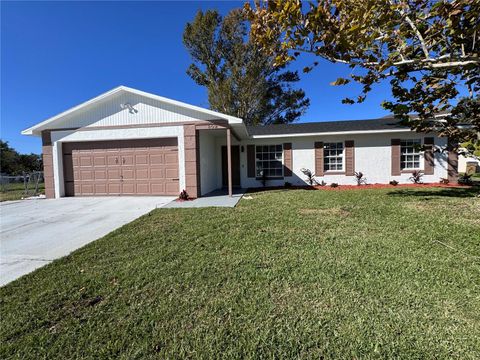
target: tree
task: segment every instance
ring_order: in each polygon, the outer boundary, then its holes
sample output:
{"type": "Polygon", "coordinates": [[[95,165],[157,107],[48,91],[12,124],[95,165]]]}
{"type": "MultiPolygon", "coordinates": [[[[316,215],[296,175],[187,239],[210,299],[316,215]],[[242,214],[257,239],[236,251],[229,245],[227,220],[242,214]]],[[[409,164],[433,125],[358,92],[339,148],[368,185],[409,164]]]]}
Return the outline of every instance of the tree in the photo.
{"type": "Polygon", "coordinates": [[[20,154],[14,149],[9,146],[8,142],[0,140],[0,172],[11,175],[20,175],[24,172],[42,171],[42,161],[41,156],[33,153],[29,154],[20,154]]]}
{"type": "MultiPolygon", "coordinates": [[[[480,38],[480,0],[366,0],[362,1],[340,0],[326,0],[304,4],[298,0],[274,0],[261,4],[257,2],[255,9],[245,3],[245,10],[251,22],[251,38],[268,54],[275,57],[275,64],[280,67],[294,60],[302,53],[309,53],[332,62],[348,64],[351,71],[349,78],[339,78],[331,85],[346,85],[353,80],[363,86],[362,93],[354,100],[346,97],[342,102],[349,104],[363,101],[374,85],[382,81],[389,81],[394,101],[385,101],[382,105],[416,131],[436,131],[442,136],[447,136],[454,142],[475,140],[480,129],[480,60],[479,56],[480,38]]],[[[308,73],[319,62],[314,62],[303,70],[308,73]]]]}
{"type": "Polygon", "coordinates": [[[193,60],[187,71],[188,75],[198,84],[207,88],[210,108],[230,115],[242,118],[247,125],[286,123],[294,122],[303,114],[309,105],[309,101],[302,89],[293,89],[293,84],[300,80],[297,72],[285,71],[285,65],[279,66],[273,66],[273,57],[263,53],[259,47],[249,41],[247,25],[241,10],[235,10],[231,12],[223,19],[217,11],[211,10],[205,12],[199,11],[192,22],[186,25],[183,36],[183,41],[193,60]]]}

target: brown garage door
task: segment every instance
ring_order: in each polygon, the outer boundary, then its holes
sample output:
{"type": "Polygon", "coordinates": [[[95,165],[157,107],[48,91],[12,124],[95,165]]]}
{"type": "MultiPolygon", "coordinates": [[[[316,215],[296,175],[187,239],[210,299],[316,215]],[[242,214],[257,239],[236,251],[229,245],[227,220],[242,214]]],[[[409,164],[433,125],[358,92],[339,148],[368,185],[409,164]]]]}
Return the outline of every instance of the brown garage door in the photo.
{"type": "Polygon", "coordinates": [[[128,140],[63,143],[63,158],[65,189],[65,196],[118,195],[178,195],[179,191],[178,166],[178,150],[176,138],[162,139],[128,140]]]}

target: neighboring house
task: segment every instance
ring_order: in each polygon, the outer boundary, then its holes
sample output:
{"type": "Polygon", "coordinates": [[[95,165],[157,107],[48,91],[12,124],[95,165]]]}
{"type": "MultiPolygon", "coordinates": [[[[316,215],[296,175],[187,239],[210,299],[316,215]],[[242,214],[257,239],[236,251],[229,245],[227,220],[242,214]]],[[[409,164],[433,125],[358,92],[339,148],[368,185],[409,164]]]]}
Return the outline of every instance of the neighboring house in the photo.
{"type": "Polygon", "coordinates": [[[354,171],[363,171],[369,183],[387,183],[392,180],[407,184],[413,170],[424,171],[424,182],[438,182],[442,177],[454,182],[457,178],[457,153],[437,152],[433,150],[447,147],[447,139],[437,137],[433,134],[419,134],[397,124],[396,120],[390,117],[370,120],[303,123],[289,125],[245,126],[241,119],[122,86],[112,90],[23,131],[22,134],[42,136],[46,193],[47,197],[106,195],[178,195],[183,188],[193,197],[199,197],[219,188],[248,187],[262,187],[262,176],[267,177],[267,186],[279,186],[288,182],[294,185],[305,185],[305,177],[301,170],[306,167],[315,173],[318,181],[342,184],[355,184],[354,171]],[[417,149],[416,144],[427,145],[424,153],[417,149]]]}
{"type": "MultiPolygon", "coordinates": [[[[461,173],[466,173],[467,171],[467,163],[470,169],[471,168],[475,167],[475,171],[474,172],[480,173],[480,160],[474,157],[465,157],[464,155],[460,155],[458,161],[458,172],[461,173]]],[[[466,149],[460,149],[460,151],[464,150],[466,149]]]]}

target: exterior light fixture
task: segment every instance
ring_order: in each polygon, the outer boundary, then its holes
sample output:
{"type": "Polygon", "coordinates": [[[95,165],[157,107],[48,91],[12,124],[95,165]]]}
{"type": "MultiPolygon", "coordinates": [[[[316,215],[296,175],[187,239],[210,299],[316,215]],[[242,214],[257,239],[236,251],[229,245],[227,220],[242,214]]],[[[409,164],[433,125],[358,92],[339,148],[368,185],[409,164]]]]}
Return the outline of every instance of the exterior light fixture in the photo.
{"type": "Polygon", "coordinates": [[[128,109],[130,114],[134,114],[138,113],[138,110],[134,109],[132,105],[129,103],[124,103],[120,104],[120,106],[122,109],[128,109]]]}

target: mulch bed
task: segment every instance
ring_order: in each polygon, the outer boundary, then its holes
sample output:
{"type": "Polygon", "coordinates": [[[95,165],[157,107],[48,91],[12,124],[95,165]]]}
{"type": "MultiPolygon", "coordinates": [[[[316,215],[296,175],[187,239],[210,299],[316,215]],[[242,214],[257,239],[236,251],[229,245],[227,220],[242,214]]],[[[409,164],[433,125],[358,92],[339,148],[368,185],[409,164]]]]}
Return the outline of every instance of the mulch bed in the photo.
{"type": "Polygon", "coordinates": [[[339,191],[348,190],[371,189],[380,189],[389,188],[393,189],[406,188],[423,188],[427,187],[446,188],[470,188],[471,186],[455,184],[428,183],[414,184],[400,184],[396,185],[386,184],[382,184],[374,183],[376,184],[356,185],[338,185],[338,187],[332,187],[329,185],[322,186],[318,185],[314,186],[295,186],[285,187],[281,186],[275,187],[268,187],[250,188],[246,191],[249,193],[252,193],[269,190],[278,190],[283,189],[287,190],[292,189],[315,190],[339,191]]]}

